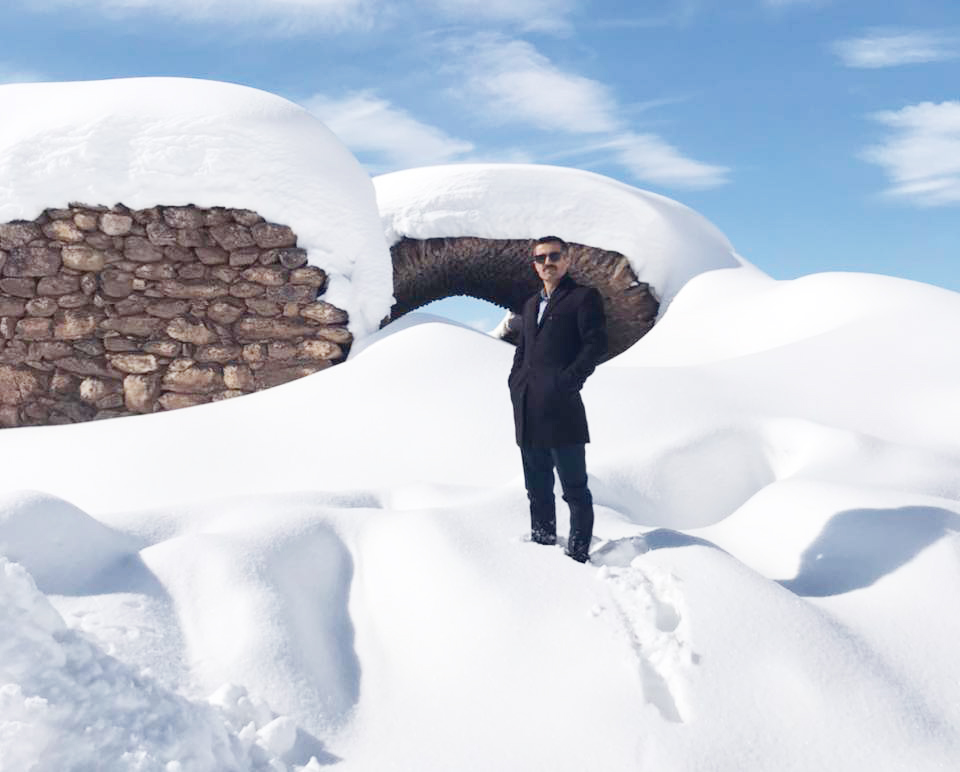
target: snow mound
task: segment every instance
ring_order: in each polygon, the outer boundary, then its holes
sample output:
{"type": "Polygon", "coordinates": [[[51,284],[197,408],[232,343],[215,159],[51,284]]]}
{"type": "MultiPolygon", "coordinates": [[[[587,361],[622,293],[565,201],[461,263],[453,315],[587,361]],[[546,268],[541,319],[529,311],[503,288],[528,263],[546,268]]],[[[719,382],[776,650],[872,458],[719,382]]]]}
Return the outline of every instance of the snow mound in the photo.
{"type": "Polygon", "coordinates": [[[252,208],[268,220],[292,226],[311,261],[330,274],[326,300],[350,312],[351,330],[359,337],[375,329],[392,304],[392,265],[380,229],[372,183],[351,153],[323,124],[304,109],[280,97],[253,88],[218,82],[181,78],[137,78],[104,81],[2,85],[0,93],[0,222],[35,218],[47,207],[62,207],[73,201],[144,208],[160,204],[252,208]]]}
{"type": "Polygon", "coordinates": [[[0,496],[0,554],[25,566],[45,592],[64,592],[66,587],[76,591],[82,588],[91,589],[90,585],[100,573],[137,550],[134,540],[107,527],[70,503],[44,493],[22,492],[0,496]]]}
{"type": "MultiPolygon", "coordinates": [[[[285,763],[282,757],[294,750],[297,728],[289,718],[275,716],[265,704],[250,699],[243,688],[228,687],[215,693],[210,704],[193,702],[171,692],[102,651],[96,644],[70,629],[21,566],[0,556],[0,710],[0,772],[47,769],[77,770],[86,769],[159,770],[183,772],[215,772],[220,769],[277,771],[305,768],[285,763]]],[[[305,769],[318,769],[318,762],[312,758],[305,769]]]]}
{"type": "Polygon", "coordinates": [[[661,303],[661,311],[692,276],[715,269],[736,267],[744,264],[724,235],[700,214],[669,198],[633,187],[595,173],[557,166],[518,164],[468,164],[427,167],[395,172],[373,178],[387,242],[393,244],[403,238],[475,237],[493,239],[531,239],[550,234],[574,242],[621,253],[627,258],[639,280],[648,283],[661,303]]]}

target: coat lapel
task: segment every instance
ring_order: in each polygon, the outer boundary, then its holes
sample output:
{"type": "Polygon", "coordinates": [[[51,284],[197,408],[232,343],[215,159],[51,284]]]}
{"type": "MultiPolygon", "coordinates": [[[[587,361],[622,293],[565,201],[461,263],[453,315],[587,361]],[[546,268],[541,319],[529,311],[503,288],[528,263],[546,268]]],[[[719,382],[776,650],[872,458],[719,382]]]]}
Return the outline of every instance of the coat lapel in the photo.
{"type": "MultiPolygon", "coordinates": [[[[536,325],[535,332],[538,334],[546,325],[549,318],[549,315],[560,301],[564,295],[566,295],[574,284],[573,280],[567,274],[561,281],[549,298],[544,311],[541,323],[536,325]]],[[[535,304],[534,312],[539,308],[539,293],[535,298],[535,304]]],[[[533,317],[536,318],[536,313],[533,317]]]]}

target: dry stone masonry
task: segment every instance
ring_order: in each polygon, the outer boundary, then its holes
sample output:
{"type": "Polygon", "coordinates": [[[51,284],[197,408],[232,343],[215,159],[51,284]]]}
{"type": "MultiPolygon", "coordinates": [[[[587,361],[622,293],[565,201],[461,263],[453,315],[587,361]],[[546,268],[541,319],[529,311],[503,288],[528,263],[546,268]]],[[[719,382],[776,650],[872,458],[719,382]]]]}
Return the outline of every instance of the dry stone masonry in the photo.
{"type": "MultiPolygon", "coordinates": [[[[388,322],[431,301],[454,295],[467,295],[485,300],[518,313],[524,301],[542,286],[533,269],[531,255],[534,242],[530,240],[503,240],[472,237],[418,239],[404,238],[391,247],[394,274],[394,293],[396,300],[388,322]]],[[[647,283],[639,281],[627,258],[619,253],[579,244],[570,244],[571,276],[578,282],[596,288],[602,296],[607,320],[608,357],[613,357],[630,347],[653,327],[659,311],[659,304],[647,283]]]]}
{"type": "Polygon", "coordinates": [[[312,374],[344,359],[352,341],[345,312],[321,299],[327,282],[324,270],[307,264],[307,256],[290,227],[267,222],[254,211],[186,206],[158,206],[143,210],[73,204],[65,209],[49,209],[35,220],[0,224],[0,427],[66,423],[174,409],[242,395],[312,374]]]}

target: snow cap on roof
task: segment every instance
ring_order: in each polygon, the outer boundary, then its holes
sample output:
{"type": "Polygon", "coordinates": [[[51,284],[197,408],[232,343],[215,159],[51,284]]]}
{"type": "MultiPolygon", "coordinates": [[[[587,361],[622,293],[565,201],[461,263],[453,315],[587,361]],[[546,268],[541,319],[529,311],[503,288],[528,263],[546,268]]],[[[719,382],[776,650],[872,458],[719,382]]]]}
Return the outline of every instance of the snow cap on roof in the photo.
{"type": "Polygon", "coordinates": [[[743,265],[727,239],[713,224],[691,209],[669,198],[633,187],[595,173],[563,167],[526,164],[463,164],[419,168],[382,175],[373,178],[387,241],[392,244],[404,237],[418,239],[467,236],[494,239],[533,239],[552,233],[568,241],[617,252],[627,257],[639,279],[651,285],[663,308],[691,277],[709,270],[743,265]]]}
{"type": "Polygon", "coordinates": [[[268,220],[292,226],[310,261],[326,270],[331,280],[324,299],[348,311],[355,336],[375,330],[392,305],[392,271],[388,250],[382,236],[370,178],[339,139],[306,110],[276,95],[239,85],[187,78],[139,78],[83,82],[0,85],[0,222],[35,218],[47,207],[63,207],[70,201],[141,208],[162,205],[223,206],[255,210],[268,220]]]}

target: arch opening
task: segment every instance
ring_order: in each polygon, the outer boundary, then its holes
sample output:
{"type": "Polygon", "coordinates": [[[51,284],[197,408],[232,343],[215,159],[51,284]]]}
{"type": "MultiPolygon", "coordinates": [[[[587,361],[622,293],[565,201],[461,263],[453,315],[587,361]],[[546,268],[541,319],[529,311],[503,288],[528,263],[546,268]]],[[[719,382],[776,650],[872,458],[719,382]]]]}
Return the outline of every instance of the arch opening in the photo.
{"type": "MultiPolygon", "coordinates": [[[[533,239],[489,239],[473,237],[448,237],[425,239],[404,238],[391,247],[393,267],[395,303],[387,321],[392,321],[435,300],[458,295],[465,295],[489,302],[515,313],[519,311],[524,301],[540,288],[540,282],[531,265],[533,239]]],[[[603,298],[608,330],[608,358],[615,356],[631,346],[652,328],[660,306],[647,283],[639,282],[625,255],[585,245],[570,243],[571,265],[570,274],[578,283],[595,287],[603,298]]]]}

